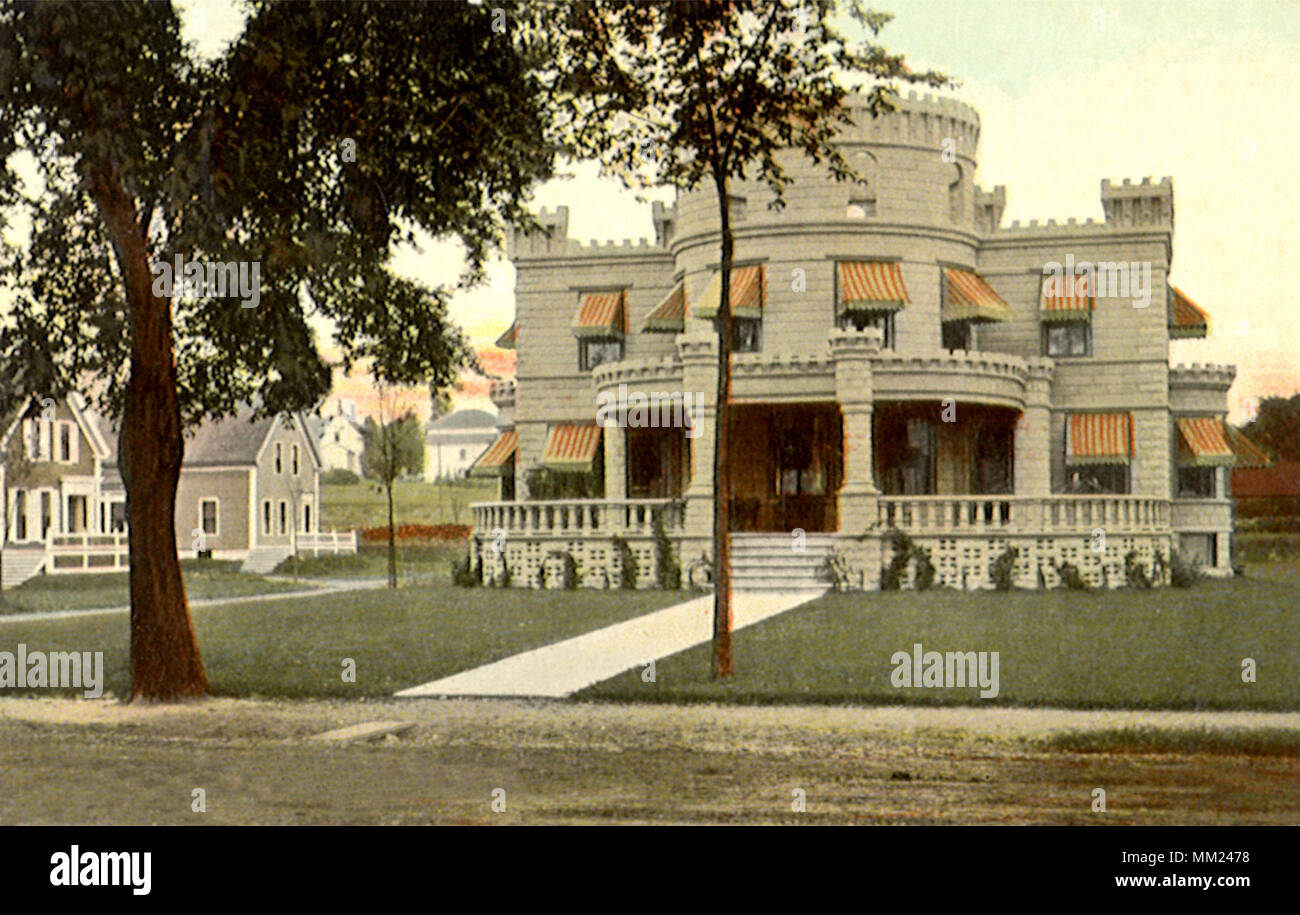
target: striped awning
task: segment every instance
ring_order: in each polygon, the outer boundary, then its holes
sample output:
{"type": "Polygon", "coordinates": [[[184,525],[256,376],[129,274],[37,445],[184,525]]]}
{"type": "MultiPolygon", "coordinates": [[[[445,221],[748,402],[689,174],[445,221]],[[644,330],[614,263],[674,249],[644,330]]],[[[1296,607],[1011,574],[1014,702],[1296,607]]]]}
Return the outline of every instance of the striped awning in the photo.
{"type": "Polygon", "coordinates": [[[1013,311],[1006,301],[993,290],[982,277],[971,271],[955,268],[943,268],[944,279],[941,318],[942,322],[959,321],[988,322],[1012,320],[1013,311]]]}
{"type": "Polygon", "coordinates": [[[624,306],[625,292],[621,291],[588,293],[582,299],[572,324],[572,329],[575,335],[581,337],[621,337],[626,331],[626,311],[624,306]]]}
{"type": "Polygon", "coordinates": [[[518,325],[516,320],[502,335],[498,337],[494,344],[497,348],[512,350],[516,348],[518,336],[518,325]]]}
{"type": "Polygon", "coordinates": [[[1092,313],[1095,308],[1095,298],[1092,294],[1088,274],[1082,274],[1072,278],[1050,275],[1044,277],[1042,286],[1041,313],[1042,320],[1055,322],[1091,320],[1092,313]]]}
{"type": "MultiPolygon", "coordinates": [[[[733,268],[729,293],[731,317],[745,319],[761,319],[766,289],[764,266],[759,265],[733,268]]],[[[710,319],[716,316],[721,300],[721,271],[715,273],[710,283],[693,312],[694,317],[710,319]]]]}
{"type": "Polygon", "coordinates": [[[685,280],[677,284],[667,296],[647,316],[643,328],[646,332],[664,332],[679,333],[684,330],[685,306],[685,280]]]}
{"type": "Polygon", "coordinates": [[[899,310],[910,301],[903,279],[899,262],[840,261],[837,266],[838,292],[838,302],[841,312],[874,312],[899,310]]]}
{"type": "Polygon", "coordinates": [[[1273,467],[1274,461],[1270,455],[1252,441],[1244,434],[1229,424],[1224,423],[1224,428],[1228,442],[1238,459],[1237,467],[1251,469],[1273,467]]]}
{"type": "Polygon", "coordinates": [[[1236,454],[1228,442],[1224,422],[1216,417],[1181,417],[1176,420],[1178,435],[1178,463],[1187,466],[1234,466],[1237,462],[1236,454]]]}
{"type": "Polygon", "coordinates": [[[1133,422],[1131,413],[1077,413],[1069,415],[1066,428],[1066,464],[1128,464],[1133,455],[1133,422]]]}
{"type": "Polygon", "coordinates": [[[549,427],[541,463],[552,470],[589,471],[601,440],[602,428],[594,423],[586,424],[557,424],[549,427]]]}
{"type": "Polygon", "coordinates": [[[495,477],[508,475],[514,470],[514,458],[518,443],[518,432],[512,429],[504,432],[497,439],[478,459],[469,470],[469,475],[473,477],[495,477]]]}
{"type": "Polygon", "coordinates": [[[1204,338],[1208,335],[1209,315],[1175,287],[1171,287],[1172,302],[1169,317],[1169,333],[1171,338],[1204,338]]]}

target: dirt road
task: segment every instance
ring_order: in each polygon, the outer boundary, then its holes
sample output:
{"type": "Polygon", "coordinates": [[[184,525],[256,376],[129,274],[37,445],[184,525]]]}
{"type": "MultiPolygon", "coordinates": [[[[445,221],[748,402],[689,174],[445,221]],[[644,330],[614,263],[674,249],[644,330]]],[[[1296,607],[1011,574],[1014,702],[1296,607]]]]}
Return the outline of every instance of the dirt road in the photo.
{"type": "Polygon", "coordinates": [[[841,823],[888,824],[1300,824],[1300,757],[1288,752],[1082,752],[1051,747],[1051,737],[1123,728],[1300,731],[1298,715],[1069,712],[1038,710],[756,708],[594,705],[500,701],[268,702],[217,700],[177,707],[151,708],[106,702],[0,699],[0,824],[841,823]],[[319,745],[311,736],[340,726],[382,719],[416,723],[399,737],[343,746],[319,745]],[[1106,790],[1106,812],[1093,812],[1095,788],[1106,790]],[[206,811],[194,812],[194,789],[202,789],[206,811]]]}

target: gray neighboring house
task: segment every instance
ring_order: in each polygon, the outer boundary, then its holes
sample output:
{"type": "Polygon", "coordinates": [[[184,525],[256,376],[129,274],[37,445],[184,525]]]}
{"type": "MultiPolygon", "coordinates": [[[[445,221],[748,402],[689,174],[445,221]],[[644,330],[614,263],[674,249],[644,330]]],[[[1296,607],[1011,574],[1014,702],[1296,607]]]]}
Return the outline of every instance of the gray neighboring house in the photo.
{"type": "Polygon", "coordinates": [[[468,409],[452,412],[428,423],[426,427],[426,454],[424,475],[426,480],[463,478],[478,459],[498,438],[498,417],[484,410],[468,409]]]}

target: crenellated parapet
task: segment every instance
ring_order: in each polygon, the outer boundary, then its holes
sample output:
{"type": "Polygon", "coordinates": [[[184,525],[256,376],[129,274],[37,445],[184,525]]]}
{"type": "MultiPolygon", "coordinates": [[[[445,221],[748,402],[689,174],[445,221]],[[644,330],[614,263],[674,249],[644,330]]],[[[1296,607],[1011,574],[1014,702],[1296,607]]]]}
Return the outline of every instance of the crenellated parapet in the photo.
{"type": "Polygon", "coordinates": [[[910,91],[906,96],[897,96],[895,110],[872,117],[867,96],[858,94],[848,96],[844,103],[855,123],[840,129],[839,139],[843,142],[877,144],[895,143],[916,146],[930,146],[956,157],[975,160],[980,133],[980,118],[974,107],[952,98],[910,91]]]}
{"type": "Polygon", "coordinates": [[[1006,204],[1006,187],[998,184],[991,192],[976,186],[974,198],[975,222],[978,231],[984,234],[989,234],[999,229],[1006,204]]]}
{"type": "Polygon", "coordinates": [[[569,207],[561,206],[554,209],[541,208],[535,216],[539,228],[532,231],[514,227],[508,232],[507,257],[513,261],[534,258],[588,257],[666,254],[668,249],[657,242],[653,245],[646,239],[624,239],[618,242],[608,240],[586,244],[568,237],[569,223],[569,207]]]}
{"type": "Polygon", "coordinates": [[[1193,387],[1210,388],[1226,392],[1236,378],[1236,367],[1232,365],[1194,363],[1189,365],[1181,364],[1171,367],[1169,374],[1170,387],[1193,387]]]}
{"type": "Polygon", "coordinates": [[[1125,179],[1121,185],[1114,185],[1107,178],[1101,181],[1101,198],[1107,224],[1118,227],[1174,227],[1174,210],[1172,177],[1164,177],[1158,184],[1148,177],[1139,184],[1133,184],[1130,179],[1125,179]]]}

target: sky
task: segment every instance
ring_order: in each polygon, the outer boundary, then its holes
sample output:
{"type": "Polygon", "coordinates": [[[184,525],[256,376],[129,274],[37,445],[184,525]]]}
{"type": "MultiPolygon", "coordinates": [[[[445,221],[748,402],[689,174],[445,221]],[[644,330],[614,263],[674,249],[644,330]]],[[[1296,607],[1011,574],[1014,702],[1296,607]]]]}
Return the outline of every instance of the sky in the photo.
{"type": "MultiPolygon", "coordinates": [[[[896,14],[878,40],[916,69],[937,68],[961,81],[951,94],[975,106],[981,114],[978,184],[1008,188],[1004,225],[1013,220],[1104,219],[1099,198],[1100,180],[1171,176],[1174,184],[1175,226],[1172,282],[1212,315],[1209,339],[1174,342],[1172,361],[1237,364],[1238,376],[1230,395],[1230,420],[1248,419],[1260,397],[1300,392],[1300,307],[1289,300],[1289,266],[1300,263],[1300,199],[1293,155],[1300,147],[1300,2],[1289,0],[1074,2],[1066,0],[881,0],[873,5],[896,14]]],[[[653,238],[649,206],[585,163],[569,181],[551,181],[536,190],[535,206],[570,208],[570,235],[580,240],[653,238]]],[[[455,296],[451,313],[497,371],[509,371],[511,359],[490,344],[512,321],[514,271],[502,257],[490,264],[487,284],[455,296]]],[[[217,54],[242,28],[242,17],[231,0],[185,0],[180,3],[186,36],[201,54],[217,54]]],[[[430,241],[395,255],[397,271],[430,284],[452,283],[462,266],[455,245],[430,241]]],[[[365,378],[338,379],[326,412],[339,397],[351,397],[365,413],[372,388],[365,378]]],[[[481,382],[456,397],[457,405],[493,409],[481,382]]]]}

